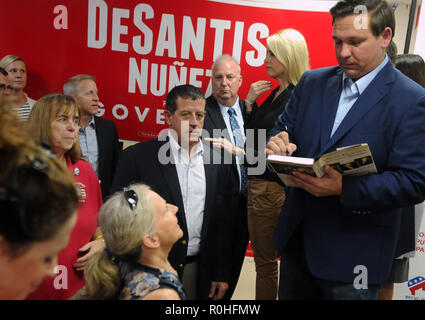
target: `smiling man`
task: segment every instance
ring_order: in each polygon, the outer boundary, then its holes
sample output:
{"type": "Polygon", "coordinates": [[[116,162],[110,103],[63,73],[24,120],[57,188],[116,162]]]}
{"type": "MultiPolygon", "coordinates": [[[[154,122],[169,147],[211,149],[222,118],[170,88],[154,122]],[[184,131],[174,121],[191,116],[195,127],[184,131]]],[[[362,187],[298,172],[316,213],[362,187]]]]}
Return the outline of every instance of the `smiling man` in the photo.
{"type": "Polygon", "coordinates": [[[394,12],[385,0],[344,0],[339,2],[330,10],[333,20],[333,37],[335,44],[335,53],[339,66],[305,72],[292,94],[290,101],[276,123],[266,148],[266,154],[283,154],[287,151],[298,157],[315,157],[342,147],[362,143],[368,143],[377,167],[377,173],[363,176],[343,176],[326,165],[323,178],[315,178],[299,172],[294,172],[292,178],[301,188],[288,188],[286,199],[275,234],[275,242],[282,257],[279,290],[279,299],[376,299],[381,285],[388,279],[393,261],[400,253],[399,240],[411,239],[402,245],[414,249],[414,222],[403,227],[401,236],[401,217],[413,217],[415,204],[423,201],[425,197],[425,132],[422,127],[425,122],[425,90],[396,70],[386,54],[386,49],[391,43],[395,27],[394,12]]]}
{"type": "Polygon", "coordinates": [[[231,165],[213,164],[214,152],[200,139],[205,117],[205,97],[199,89],[191,85],[179,85],[170,91],[166,99],[166,120],[169,127],[167,134],[161,136],[157,139],[139,143],[127,148],[122,152],[112,187],[113,192],[134,182],[142,182],[150,186],[169,203],[178,206],[177,218],[184,235],[180,240],[175,243],[169,255],[169,261],[178,273],[189,299],[222,299],[227,290],[230,275],[232,252],[232,189],[228,184],[232,170],[231,165]]]}

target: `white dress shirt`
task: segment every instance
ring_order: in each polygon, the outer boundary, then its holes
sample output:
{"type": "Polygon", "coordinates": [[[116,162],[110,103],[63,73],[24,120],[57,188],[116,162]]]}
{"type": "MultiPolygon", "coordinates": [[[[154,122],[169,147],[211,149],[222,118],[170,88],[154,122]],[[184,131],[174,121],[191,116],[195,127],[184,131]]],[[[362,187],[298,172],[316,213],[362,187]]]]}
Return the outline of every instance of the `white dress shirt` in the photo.
{"type": "Polygon", "coordinates": [[[204,167],[203,156],[204,151],[202,143],[198,142],[193,148],[195,148],[192,152],[192,157],[189,157],[188,150],[182,148],[170,133],[168,134],[172,153],[177,172],[184,205],[185,215],[189,238],[187,256],[194,256],[199,253],[204,210],[205,205],[206,189],[205,171],[204,167]]]}

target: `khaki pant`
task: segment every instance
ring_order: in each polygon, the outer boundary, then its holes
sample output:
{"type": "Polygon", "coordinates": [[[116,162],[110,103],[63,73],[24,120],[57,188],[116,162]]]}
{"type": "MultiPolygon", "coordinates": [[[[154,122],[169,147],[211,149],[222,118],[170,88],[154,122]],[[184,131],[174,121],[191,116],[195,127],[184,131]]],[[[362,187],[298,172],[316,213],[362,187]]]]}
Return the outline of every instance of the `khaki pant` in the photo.
{"type": "Polygon", "coordinates": [[[278,266],[277,251],[273,242],[273,236],[286,195],[283,187],[279,183],[260,179],[250,179],[248,182],[248,224],[249,234],[253,251],[256,270],[256,300],[275,300],[277,296],[278,282],[278,266]]]}

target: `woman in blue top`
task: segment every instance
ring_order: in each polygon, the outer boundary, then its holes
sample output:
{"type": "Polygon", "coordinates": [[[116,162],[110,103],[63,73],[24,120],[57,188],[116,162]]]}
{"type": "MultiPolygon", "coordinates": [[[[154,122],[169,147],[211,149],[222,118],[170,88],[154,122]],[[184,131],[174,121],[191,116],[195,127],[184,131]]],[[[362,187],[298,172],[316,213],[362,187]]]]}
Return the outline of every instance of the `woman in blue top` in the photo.
{"type": "Polygon", "coordinates": [[[157,300],[173,300],[186,299],[186,295],[175,271],[168,261],[168,255],[174,243],[184,235],[178,224],[176,214],[179,208],[168,203],[156,193],[147,186],[142,184],[135,184],[117,192],[106,201],[99,214],[99,223],[102,230],[106,249],[95,256],[90,260],[85,271],[87,282],[85,289],[85,294],[88,299],[157,300]]]}

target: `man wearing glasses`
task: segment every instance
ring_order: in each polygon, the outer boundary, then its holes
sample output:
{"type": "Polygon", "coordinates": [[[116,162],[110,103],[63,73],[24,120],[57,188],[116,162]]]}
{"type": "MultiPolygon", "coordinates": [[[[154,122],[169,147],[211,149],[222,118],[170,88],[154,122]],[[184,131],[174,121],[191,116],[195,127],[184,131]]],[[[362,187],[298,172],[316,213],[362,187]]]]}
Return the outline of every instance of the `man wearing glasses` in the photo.
{"type": "Polygon", "coordinates": [[[7,97],[10,96],[11,92],[12,92],[13,88],[9,83],[8,77],[8,72],[4,69],[1,66],[0,69],[0,95],[7,96],[7,97]]]}
{"type": "Polygon", "coordinates": [[[204,123],[206,102],[202,91],[191,85],[179,85],[170,91],[166,99],[166,119],[169,129],[157,139],[139,143],[124,150],[121,154],[111,191],[115,191],[135,182],[142,182],[150,186],[169,203],[176,205],[179,209],[177,216],[180,227],[185,235],[173,246],[168,259],[177,272],[189,299],[222,299],[228,288],[229,274],[232,266],[231,259],[232,237],[231,232],[232,218],[232,207],[231,188],[228,184],[232,172],[231,164],[214,164],[212,160],[221,156],[200,139],[204,123]]]}

